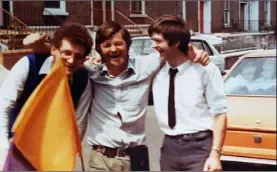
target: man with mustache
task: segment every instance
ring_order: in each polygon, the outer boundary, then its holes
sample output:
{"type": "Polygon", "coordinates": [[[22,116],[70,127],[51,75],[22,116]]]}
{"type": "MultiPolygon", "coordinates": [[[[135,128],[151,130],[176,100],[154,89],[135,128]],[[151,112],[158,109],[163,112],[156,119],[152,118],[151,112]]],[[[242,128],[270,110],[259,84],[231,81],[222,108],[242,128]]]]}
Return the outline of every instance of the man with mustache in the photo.
{"type": "MultiPolygon", "coordinates": [[[[9,147],[8,138],[12,140],[13,134],[11,131],[12,126],[23,105],[39,83],[46,75],[50,71],[53,64],[57,58],[62,58],[65,65],[73,101],[76,112],[79,129],[79,133],[83,133],[86,128],[86,119],[92,99],[92,89],[91,82],[88,78],[88,73],[83,67],[86,57],[90,53],[92,46],[92,40],[85,26],[77,23],[65,23],[55,32],[50,49],[51,55],[39,54],[33,54],[25,56],[16,63],[10,71],[8,76],[1,86],[0,91],[0,153],[1,157],[0,166],[1,170],[9,147]],[[6,126],[8,126],[8,134],[6,134],[6,126]]],[[[10,170],[17,170],[16,164],[15,164],[10,170]]]]}
{"type": "MultiPolygon", "coordinates": [[[[90,171],[96,171],[100,170],[111,171],[149,170],[148,152],[146,147],[145,126],[145,117],[148,105],[148,96],[152,79],[163,63],[158,53],[153,55],[142,57],[129,57],[129,50],[131,43],[131,38],[129,32],[123,27],[115,21],[110,21],[102,24],[97,31],[96,36],[96,49],[102,58],[103,68],[99,71],[95,71],[94,64],[90,62],[85,63],[85,67],[89,72],[89,76],[94,75],[95,72],[99,72],[98,78],[93,78],[94,92],[93,102],[91,108],[92,114],[88,118],[88,122],[87,137],[88,143],[91,147],[90,153],[89,168],[90,171]]],[[[206,65],[209,61],[209,58],[205,52],[196,50],[191,47],[190,52],[191,56],[195,61],[206,65]]]]}

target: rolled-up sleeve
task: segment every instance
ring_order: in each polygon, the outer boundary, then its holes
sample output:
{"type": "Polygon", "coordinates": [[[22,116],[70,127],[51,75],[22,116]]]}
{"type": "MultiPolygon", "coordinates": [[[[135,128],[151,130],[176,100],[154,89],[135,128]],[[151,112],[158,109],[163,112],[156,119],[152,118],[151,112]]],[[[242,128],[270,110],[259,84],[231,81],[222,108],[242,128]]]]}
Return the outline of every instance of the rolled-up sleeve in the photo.
{"type": "Polygon", "coordinates": [[[223,78],[219,70],[216,66],[213,65],[210,72],[208,72],[206,89],[206,93],[205,93],[208,105],[209,106],[211,115],[214,116],[220,114],[226,113],[227,111],[227,102],[225,94],[224,87],[223,78]]]}
{"type": "Polygon", "coordinates": [[[3,82],[0,88],[0,141],[0,150],[4,150],[9,148],[8,135],[7,127],[8,123],[9,116],[12,109],[15,105],[17,99],[23,91],[26,80],[28,75],[29,69],[29,62],[27,58],[28,57],[23,57],[16,63],[10,71],[7,77],[3,82]]]}
{"type": "Polygon", "coordinates": [[[88,71],[88,75],[90,79],[94,79],[98,77],[100,74],[102,70],[103,66],[102,64],[98,63],[93,63],[88,61],[87,60],[84,64],[85,69],[88,71]]]}
{"type": "Polygon", "coordinates": [[[90,114],[90,106],[92,105],[93,95],[92,81],[89,78],[87,84],[87,85],[78,102],[78,105],[76,111],[76,116],[78,124],[79,131],[80,137],[80,139],[83,140],[84,136],[85,135],[88,121],[88,117],[90,114]]]}

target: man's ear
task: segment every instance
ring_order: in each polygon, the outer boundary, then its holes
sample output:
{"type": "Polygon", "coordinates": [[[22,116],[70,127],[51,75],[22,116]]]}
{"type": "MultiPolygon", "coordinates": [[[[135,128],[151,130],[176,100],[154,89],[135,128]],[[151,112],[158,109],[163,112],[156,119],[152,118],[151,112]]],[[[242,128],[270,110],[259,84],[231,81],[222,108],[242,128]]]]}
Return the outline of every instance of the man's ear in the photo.
{"type": "Polygon", "coordinates": [[[180,41],[177,41],[174,46],[177,48],[179,47],[180,43],[180,41]]]}
{"type": "Polygon", "coordinates": [[[51,45],[50,50],[52,56],[55,57],[59,56],[59,52],[58,48],[54,47],[56,46],[51,45]]]}

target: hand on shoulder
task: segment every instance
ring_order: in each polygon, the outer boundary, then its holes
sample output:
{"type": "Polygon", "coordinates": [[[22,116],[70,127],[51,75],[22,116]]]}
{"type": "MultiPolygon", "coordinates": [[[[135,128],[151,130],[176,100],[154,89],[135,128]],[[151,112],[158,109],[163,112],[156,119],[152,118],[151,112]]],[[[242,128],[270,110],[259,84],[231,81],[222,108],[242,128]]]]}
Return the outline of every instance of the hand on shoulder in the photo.
{"type": "Polygon", "coordinates": [[[190,44],[188,46],[188,56],[193,63],[198,63],[204,66],[207,66],[209,64],[210,60],[209,56],[208,56],[207,52],[206,52],[202,50],[200,50],[190,44]]]}
{"type": "Polygon", "coordinates": [[[50,43],[48,38],[46,34],[47,33],[31,33],[23,39],[23,44],[25,48],[27,48],[31,49],[36,53],[49,53],[50,51],[50,43]]]}

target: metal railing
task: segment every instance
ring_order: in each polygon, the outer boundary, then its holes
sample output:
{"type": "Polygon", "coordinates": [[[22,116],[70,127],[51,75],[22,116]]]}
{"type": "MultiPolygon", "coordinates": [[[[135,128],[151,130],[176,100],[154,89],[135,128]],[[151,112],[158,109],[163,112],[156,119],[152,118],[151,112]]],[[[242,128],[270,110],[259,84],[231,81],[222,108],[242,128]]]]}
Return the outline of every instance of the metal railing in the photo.
{"type": "Polygon", "coordinates": [[[230,25],[234,30],[239,31],[255,32],[264,31],[268,31],[273,30],[272,26],[271,26],[266,23],[266,20],[231,20],[230,25]]]}
{"type": "Polygon", "coordinates": [[[97,26],[101,25],[103,22],[112,20],[117,21],[128,29],[132,36],[133,35],[144,35],[146,32],[149,25],[149,24],[155,20],[146,14],[140,14],[140,12],[139,11],[121,10],[116,10],[104,9],[106,10],[95,8],[91,8],[91,12],[95,13],[93,14],[99,14],[96,16],[103,16],[101,17],[94,18],[94,22],[93,24],[97,26]],[[113,18],[111,17],[112,15],[113,17],[113,18]],[[142,21],[143,19],[143,23],[142,21]]]}
{"type": "Polygon", "coordinates": [[[35,31],[32,29],[26,24],[16,17],[10,14],[9,12],[2,8],[0,8],[0,12],[2,12],[4,20],[0,30],[0,42],[8,46],[8,49],[16,49],[21,48],[23,47],[22,42],[22,40],[26,35],[31,33],[35,31]]]}
{"type": "Polygon", "coordinates": [[[0,30],[0,42],[8,46],[8,49],[18,49],[23,48],[22,39],[32,32],[43,32],[47,34],[47,35],[51,37],[56,29],[64,22],[63,20],[54,15],[50,12],[46,10],[44,11],[44,15],[33,7],[29,6],[30,7],[25,7],[22,11],[20,16],[15,16],[10,13],[1,7],[0,10],[2,12],[4,20],[0,30]]]}
{"type": "Polygon", "coordinates": [[[29,26],[29,27],[38,32],[44,32],[51,36],[58,27],[64,23],[64,18],[61,18],[53,14],[49,11],[45,9],[44,10],[43,14],[34,7],[32,6],[31,6],[23,8],[22,16],[18,16],[18,18],[29,26]]]}

